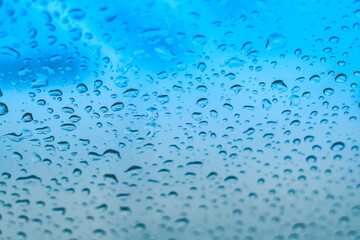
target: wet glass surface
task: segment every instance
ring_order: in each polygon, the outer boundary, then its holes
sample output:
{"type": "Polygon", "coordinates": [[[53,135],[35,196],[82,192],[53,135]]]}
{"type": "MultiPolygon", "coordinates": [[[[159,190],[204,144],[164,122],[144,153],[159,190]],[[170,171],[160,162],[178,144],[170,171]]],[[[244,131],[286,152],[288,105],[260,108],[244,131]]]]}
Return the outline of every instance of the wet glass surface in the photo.
{"type": "Polygon", "coordinates": [[[360,166],[359,151],[360,129],[359,115],[360,47],[360,1],[313,0],[305,1],[271,0],[240,1],[222,0],[187,1],[173,0],[102,1],[0,0],[0,239],[45,239],[200,240],[295,240],[300,239],[323,240],[360,240],[360,166]]]}

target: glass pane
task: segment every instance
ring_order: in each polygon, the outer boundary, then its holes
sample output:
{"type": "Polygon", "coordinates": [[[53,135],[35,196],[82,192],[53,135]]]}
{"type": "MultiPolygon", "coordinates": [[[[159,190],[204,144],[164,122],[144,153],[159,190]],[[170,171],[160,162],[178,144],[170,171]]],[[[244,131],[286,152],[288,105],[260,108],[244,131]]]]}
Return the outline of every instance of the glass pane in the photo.
{"type": "Polygon", "coordinates": [[[359,150],[360,126],[359,122],[360,40],[360,1],[270,0],[205,0],[191,1],[169,0],[100,1],[52,0],[0,0],[0,239],[43,239],[202,240],[295,240],[300,239],[323,240],[360,240],[360,165],[359,150]]]}

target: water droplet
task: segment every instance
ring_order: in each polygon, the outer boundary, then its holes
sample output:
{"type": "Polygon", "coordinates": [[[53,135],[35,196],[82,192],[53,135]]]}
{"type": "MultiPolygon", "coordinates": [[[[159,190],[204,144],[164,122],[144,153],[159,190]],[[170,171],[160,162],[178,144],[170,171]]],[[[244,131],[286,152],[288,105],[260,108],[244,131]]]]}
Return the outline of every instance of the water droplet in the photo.
{"type": "Polygon", "coordinates": [[[127,90],[123,93],[124,98],[125,97],[136,98],[138,96],[139,92],[139,90],[137,89],[129,89],[127,90]]]}
{"type": "Polygon", "coordinates": [[[342,142],[336,142],[332,144],[330,148],[331,150],[336,152],[341,151],[345,148],[345,144],[342,142]]]}
{"type": "Polygon", "coordinates": [[[315,162],[316,164],[317,158],[313,155],[311,155],[306,158],[306,162],[314,164],[315,162]]]}
{"type": "Polygon", "coordinates": [[[277,80],[273,82],[272,82],[271,86],[273,90],[277,90],[280,93],[282,93],[287,91],[287,87],[285,83],[281,80],[277,80]]]}
{"type": "Polygon", "coordinates": [[[326,90],[325,88],[323,92],[325,96],[329,96],[333,95],[334,91],[332,88],[326,88],[326,90]]]}
{"type": "Polygon", "coordinates": [[[207,42],[207,40],[205,36],[201,35],[197,35],[193,37],[193,42],[195,45],[202,46],[206,44],[207,42]]]}
{"type": "Polygon", "coordinates": [[[202,108],[206,107],[208,104],[208,99],[206,98],[201,98],[197,100],[196,105],[197,105],[202,108]]]}
{"type": "Polygon", "coordinates": [[[48,76],[43,74],[38,74],[38,75],[31,83],[31,87],[33,88],[37,88],[44,87],[48,85],[48,76]]]}
{"type": "Polygon", "coordinates": [[[338,83],[342,83],[346,82],[347,78],[348,77],[344,74],[339,74],[335,77],[335,81],[338,83]]]}
{"type": "Polygon", "coordinates": [[[54,97],[61,96],[62,96],[62,91],[58,90],[58,89],[54,90],[50,90],[49,92],[49,95],[54,97]]]}
{"type": "Polygon", "coordinates": [[[167,95],[160,95],[157,97],[157,101],[162,105],[163,105],[169,102],[170,100],[169,96],[167,95]]]}
{"type": "Polygon", "coordinates": [[[73,18],[71,19],[79,21],[83,19],[84,19],[86,15],[85,11],[84,11],[81,9],[74,8],[70,10],[69,13],[70,18],[73,18]]]}
{"type": "Polygon", "coordinates": [[[6,115],[8,112],[9,111],[7,105],[5,103],[1,103],[0,101],[0,116],[6,115]]]}
{"type": "Polygon", "coordinates": [[[74,131],[77,127],[73,124],[68,124],[70,123],[66,124],[62,124],[61,126],[61,129],[65,131],[74,131]]]}
{"type": "Polygon", "coordinates": [[[22,120],[21,118],[22,122],[27,123],[33,121],[33,117],[31,113],[25,113],[22,118],[22,120]]]}
{"type": "Polygon", "coordinates": [[[84,84],[79,84],[77,87],[78,94],[79,92],[80,94],[83,93],[87,92],[88,90],[87,86],[84,84]]]}
{"type": "Polygon", "coordinates": [[[114,82],[117,87],[122,88],[127,87],[128,85],[129,79],[127,77],[123,76],[119,76],[115,78],[114,82]]]}
{"type": "Polygon", "coordinates": [[[310,77],[309,81],[312,83],[316,83],[320,82],[320,76],[318,75],[312,75],[314,76],[310,77]]]}
{"type": "Polygon", "coordinates": [[[111,110],[115,111],[119,111],[125,108],[123,107],[125,106],[122,102],[118,102],[114,103],[111,107],[111,110]]]}
{"type": "Polygon", "coordinates": [[[266,45],[266,50],[274,50],[284,48],[286,44],[286,40],[285,36],[281,35],[282,34],[274,33],[276,34],[271,34],[268,39],[266,45]]]}

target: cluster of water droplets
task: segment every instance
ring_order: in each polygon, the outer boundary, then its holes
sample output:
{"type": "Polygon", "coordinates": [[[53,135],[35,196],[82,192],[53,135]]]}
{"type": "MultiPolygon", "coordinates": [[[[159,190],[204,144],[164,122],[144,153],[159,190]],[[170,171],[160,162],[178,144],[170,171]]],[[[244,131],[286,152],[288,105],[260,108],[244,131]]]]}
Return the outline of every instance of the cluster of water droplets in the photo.
{"type": "Polygon", "coordinates": [[[146,1],[141,3],[58,1],[0,1],[0,187],[0,239],[221,239],[244,240],[267,239],[276,240],[319,239],[360,240],[359,88],[360,74],[360,5],[359,1],[319,3],[261,0],[245,4],[234,1],[146,1]]]}

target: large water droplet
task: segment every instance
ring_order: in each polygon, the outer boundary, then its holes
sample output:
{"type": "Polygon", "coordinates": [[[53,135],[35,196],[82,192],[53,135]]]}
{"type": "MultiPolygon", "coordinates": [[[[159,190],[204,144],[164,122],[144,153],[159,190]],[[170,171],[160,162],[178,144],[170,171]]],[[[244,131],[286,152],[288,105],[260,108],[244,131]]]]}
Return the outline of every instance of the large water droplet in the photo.
{"type": "Polygon", "coordinates": [[[8,113],[9,109],[8,111],[8,108],[6,104],[0,102],[0,116],[2,116],[8,113]]]}
{"type": "Polygon", "coordinates": [[[22,120],[21,118],[22,122],[27,123],[33,121],[33,117],[31,113],[25,113],[22,118],[22,120]]]}
{"type": "Polygon", "coordinates": [[[273,82],[272,82],[271,86],[273,90],[277,90],[280,93],[282,93],[287,91],[287,87],[285,83],[281,80],[277,80],[273,82]]]}
{"type": "Polygon", "coordinates": [[[335,77],[335,81],[338,83],[342,83],[346,82],[347,78],[348,77],[344,74],[339,74],[335,77]]]}
{"type": "Polygon", "coordinates": [[[337,151],[335,152],[341,151],[345,148],[345,144],[342,142],[336,142],[332,144],[330,149],[333,151],[337,151]]]}

